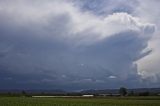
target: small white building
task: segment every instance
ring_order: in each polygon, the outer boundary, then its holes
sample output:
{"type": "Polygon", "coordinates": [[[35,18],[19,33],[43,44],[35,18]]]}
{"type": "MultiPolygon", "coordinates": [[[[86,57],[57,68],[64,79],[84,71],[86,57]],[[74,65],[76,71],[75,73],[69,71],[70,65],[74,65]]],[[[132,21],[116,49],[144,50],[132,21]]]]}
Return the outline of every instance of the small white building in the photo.
{"type": "Polygon", "coordinates": [[[82,95],[82,97],[93,97],[95,95],[82,95]]]}
{"type": "Polygon", "coordinates": [[[102,97],[111,96],[120,96],[120,94],[99,94],[99,96],[104,96],[102,97]]]}

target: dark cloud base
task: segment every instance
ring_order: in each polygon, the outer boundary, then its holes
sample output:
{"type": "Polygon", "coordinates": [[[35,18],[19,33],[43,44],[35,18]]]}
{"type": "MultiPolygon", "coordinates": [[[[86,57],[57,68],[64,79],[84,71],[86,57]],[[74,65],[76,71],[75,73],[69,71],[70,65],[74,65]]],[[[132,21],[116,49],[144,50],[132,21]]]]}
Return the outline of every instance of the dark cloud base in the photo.
{"type": "MultiPolygon", "coordinates": [[[[33,11],[37,11],[41,5],[36,7],[27,4],[31,2],[22,2],[22,5],[26,4],[21,11],[19,5],[12,2],[4,2],[5,5],[9,4],[10,8],[15,9],[13,14],[5,7],[0,12],[0,32],[0,89],[63,89],[68,90],[91,89],[120,88],[118,87],[125,86],[130,88],[143,87],[149,87],[150,83],[154,87],[158,86],[158,82],[154,83],[143,79],[138,73],[138,68],[136,61],[148,55],[153,51],[150,50],[143,53],[141,52],[147,48],[150,37],[154,31],[154,27],[148,24],[142,25],[143,27],[136,25],[137,24],[132,16],[128,15],[127,13],[132,13],[133,9],[132,4],[126,5],[125,3],[128,12],[126,13],[120,13],[121,19],[126,16],[129,21],[128,23],[135,26],[139,31],[127,28],[123,28],[126,30],[117,31],[110,35],[107,34],[109,30],[104,28],[103,32],[107,32],[104,38],[100,40],[101,32],[95,32],[94,25],[88,26],[83,23],[82,25],[76,24],[75,27],[73,17],[80,14],[83,16],[82,12],[89,11],[88,3],[81,5],[87,10],[77,11],[80,13],[73,12],[70,8],[74,9],[79,8],[69,4],[66,7],[66,2],[61,1],[64,10],[57,14],[55,13],[59,10],[53,12],[51,15],[44,11],[30,16],[33,11]],[[78,26],[78,30],[85,29],[81,31],[73,30],[78,26]],[[32,11],[27,10],[29,5],[32,11]],[[14,8],[16,4],[18,10],[14,8]],[[145,34],[146,31],[149,35],[145,34]],[[97,35],[99,36],[94,40],[97,35]],[[45,14],[44,16],[40,14],[45,14]]],[[[127,12],[122,9],[120,4],[112,9],[108,10],[107,14],[111,14],[114,12],[127,12]]],[[[117,27],[119,23],[118,21],[108,19],[109,21],[111,29],[117,27]],[[115,26],[114,22],[118,24],[115,26]]],[[[119,26],[123,26],[126,21],[125,18],[119,26]]],[[[102,12],[93,11],[100,15],[102,12]]],[[[96,5],[97,1],[95,0],[93,5],[96,5]]],[[[96,17],[95,22],[100,18],[95,16],[96,17]]],[[[46,7],[42,5],[42,10],[46,7]]],[[[117,14],[113,14],[113,19],[117,14]]],[[[100,27],[104,25],[96,24],[100,27]]],[[[88,17],[91,13],[90,13],[84,18],[88,17]]],[[[105,22],[103,19],[99,21],[105,22]]],[[[103,4],[97,4],[98,6],[103,4]]],[[[85,19],[86,23],[87,19],[85,19]]]]}

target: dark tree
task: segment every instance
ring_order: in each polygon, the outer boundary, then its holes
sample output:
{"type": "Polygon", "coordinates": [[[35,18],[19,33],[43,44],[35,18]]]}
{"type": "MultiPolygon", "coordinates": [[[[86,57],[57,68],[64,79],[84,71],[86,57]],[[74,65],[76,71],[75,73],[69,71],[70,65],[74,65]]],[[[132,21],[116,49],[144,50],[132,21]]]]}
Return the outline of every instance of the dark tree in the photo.
{"type": "Polygon", "coordinates": [[[139,93],[139,96],[149,96],[150,93],[147,91],[145,92],[143,92],[139,93]]]}
{"type": "Polygon", "coordinates": [[[119,92],[121,96],[125,96],[127,93],[127,89],[123,87],[122,86],[119,90],[119,92]]]}
{"type": "Polygon", "coordinates": [[[24,97],[26,94],[26,93],[23,89],[22,94],[24,97]]]}
{"type": "Polygon", "coordinates": [[[135,95],[133,90],[131,90],[131,93],[130,91],[129,96],[134,96],[135,95]]]}

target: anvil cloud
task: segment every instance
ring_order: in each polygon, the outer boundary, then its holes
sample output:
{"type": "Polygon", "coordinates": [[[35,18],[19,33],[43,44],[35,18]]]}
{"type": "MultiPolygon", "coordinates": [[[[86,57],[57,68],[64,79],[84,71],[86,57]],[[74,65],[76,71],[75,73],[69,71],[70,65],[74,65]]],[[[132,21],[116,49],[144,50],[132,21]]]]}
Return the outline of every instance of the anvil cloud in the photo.
{"type": "MultiPolygon", "coordinates": [[[[0,83],[1,89],[16,88],[30,89],[34,88],[39,89],[67,89],[71,90],[76,89],[88,89],[93,88],[97,89],[112,88],[116,88],[121,86],[134,87],[147,87],[149,82],[153,87],[157,87],[159,83],[156,81],[149,78],[154,76],[149,76],[148,71],[144,73],[143,67],[146,63],[145,58],[151,55],[155,52],[149,45],[155,34],[157,26],[154,22],[140,15],[144,13],[140,8],[143,3],[138,1],[133,3],[122,3],[126,0],[119,0],[115,3],[111,0],[100,0],[100,3],[96,0],[90,5],[90,0],[87,1],[89,2],[68,0],[34,0],[36,1],[28,0],[16,0],[12,1],[8,0],[1,0],[0,3],[0,74],[0,83]],[[122,9],[122,5],[127,8],[122,9]],[[110,5],[110,9],[106,7],[110,5]],[[139,6],[136,8],[133,6],[139,6]],[[114,4],[113,6],[109,4],[114,4]]],[[[152,71],[159,73],[158,71],[152,71]]]]}

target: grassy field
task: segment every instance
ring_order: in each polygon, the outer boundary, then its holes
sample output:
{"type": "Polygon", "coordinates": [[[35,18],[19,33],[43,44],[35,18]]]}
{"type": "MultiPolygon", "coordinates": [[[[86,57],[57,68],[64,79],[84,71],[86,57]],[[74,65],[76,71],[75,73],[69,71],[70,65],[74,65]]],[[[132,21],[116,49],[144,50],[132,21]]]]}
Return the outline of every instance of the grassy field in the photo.
{"type": "Polygon", "coordinates": [[[160,106],[160,97],[116,97],[98,98],[41,98],[23,97],[0,97],[0,106],[160,106]]]}

